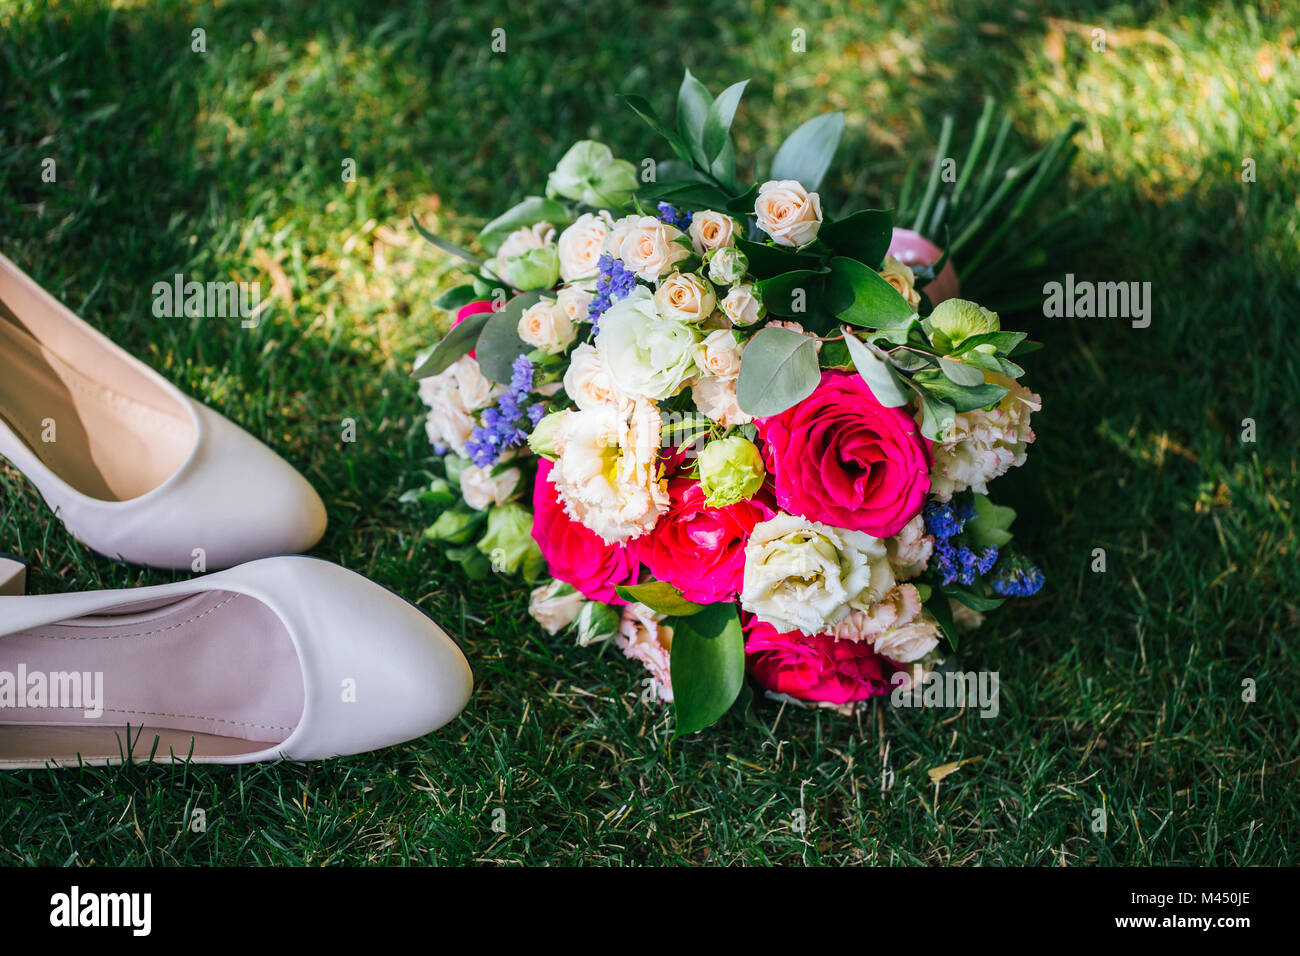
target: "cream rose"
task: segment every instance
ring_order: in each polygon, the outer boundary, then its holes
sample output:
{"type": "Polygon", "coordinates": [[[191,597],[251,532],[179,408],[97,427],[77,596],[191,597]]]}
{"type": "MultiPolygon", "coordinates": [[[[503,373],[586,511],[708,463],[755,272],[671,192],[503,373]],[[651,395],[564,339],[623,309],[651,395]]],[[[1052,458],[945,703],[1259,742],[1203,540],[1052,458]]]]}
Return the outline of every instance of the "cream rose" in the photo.
{"type": "Polygon", "coordinates": [[[542,299],[523,311],[517,327],[517,334],[522,341],[550,355],[560,355],[576,338],[576,328],[555,300],[542,299]]]}
{"type": "Polygon", "coordinates": [[[844,620],[854,608],[865,610],[880,600],[896,584],[883,542],[862,532],[833,527],[784,513],[754,526],[746,548],[741,606],[783,632],[798,630],[809,635],[819,634],[844,620]]]}
{"type": "Polygon", "coordinates": [[[615,223],[606,239],[605,250],[615,257],[621,259],[627,268],[643,280],[652,282],[671,270],[674,264],[690,256],[692,251],[676,241],[683,235],[679,230],[651,216],[628,216],[615,223]]]}
{"type": "Polygon", "coordinates": [[[586,602],[585,596],[567,583],[553,580],[547,584],[534,589],[530,594],[529,613],[549,634],[554,635],[575,621],[586,602]]]}
{"type": "Polygon", "coordinates": [[[704,375],[733,378],[739,374],[743,345],[730,329],[720,329],[712,332],[698,345],[695,354],[696,365],[704,375]]]}
{"type": "Polygon", "coordinates": [[[892,286],[902,295],[912,309],[918,308],[920,301],[920,293],[914,288],[915,274],[911,268],[892,256],[886,256],[880,274],[892,286]]]}
{"type": "Polygon", "coordinates": [[[492,506],[505,504],[511,497],[519,485],[521,474],[517,468],[508,468],[494,475],[494,468],[468,465],[460,473],[460,485],[463,498],[470,507],[481,511],[486,510],[492,506]]]}
{"type": "Polygon", "coordinates": [[[665,318],[683,322],[700,323],[712,314],[716,305],[716,296],[712,284],[691,273],[686,274],[675,272],[660,283],[654,297],[659,313],[665,318]]]}
{"type": "Polygon", "coordinates": [[[576,326],[581,322],[589,322],[589,307],[595,295],[589,290],[576,286],[571,285],[560,289],[557,294],[556,305],[571,323],[576,326]]]}
{"type": "Polygon", "coordinates": [[[721,303],[721,310],[735,326],[744,327],[752,325],[761,319],[764,313],[763,307],[752,284],[744,283],[732,287],[721,303]]]}
{"type": "Polygon", "coordinates": [[[576,348],[570,357],[570,363],[563,380],[564,390],[580,409],[584,410],[608,405],[621,406],[627,399],[618,387],[596,348],[584,342],[576,348]]]}
{"type": "Polygon", "coordinates": [[[701,210],[694,214],[689,229],[689,233],[695,252],[701,255],[709,251],[732,245],[735,240],[736,222],[730,216],[710,210],[701,210]]]}
{"type": "Polygon", "coordinates": [[[767,181],[761,185],[755,205],[755,213],[759,227],[779,245],[794,247],[803,246],[816,238],[822,223],[822,211],[818,193],[808,193],[800,183],[794,180],[767,181]]]}
{"type": "Polygon", "coordinates": [[[610,226],[608,213],[584,213],[571,225],[562,232],[557,241],[560,265],[560,278],[567,282],[597,276],[598,264],[610,226]]]}
{"type": "Polygon", "coordinates": [[[726,427],[734,427],[752,422],[753,418],[742,410],[738,403],[736,377],[704,376],[695,381],[692,386],[692,397],[698,409],[702,414],[726,427]]]}

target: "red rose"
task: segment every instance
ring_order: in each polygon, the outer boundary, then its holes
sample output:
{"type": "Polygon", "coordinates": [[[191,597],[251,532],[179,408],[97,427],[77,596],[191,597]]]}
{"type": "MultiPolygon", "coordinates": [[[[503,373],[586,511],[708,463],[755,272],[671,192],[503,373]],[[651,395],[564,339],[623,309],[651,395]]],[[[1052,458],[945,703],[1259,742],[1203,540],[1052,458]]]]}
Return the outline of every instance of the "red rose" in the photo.
{"type": "Polygon", "coordinates": [[[757,500],[745,500],[721,509],[705,505],[705,495],[698,481],[683,477],[672,479],[669,484],[670,506],[660,517],[651,533],[637,541],[637,553],[655,580],[667,582],[677,588],[687,600],[705,604],[734,600],[741,588],[744,568],[744,549],[754,524],[772,517],[773,509],[757,500]]]}
{"type": "Polygon", "coordinates": [[[890,688],[892,674],[898,669],[874,651],[869,643],[862,641],[839,640],[829,634],[808,636],[799,632],[779,633],[770,625],[751,615],[745,625],[747,666],[752,676],[766,689],[805,701],[841,705],[887,694],[890,688]]]}
{"type": "Polygon", "coordinates": [[[624,604],[614,590],[616,585],[635,583],[641,565],[632,550],[624,545],[607,545],[599,536],[568,516],[553,484],[547,480],[553,463],[540,459],[533,494],[534,518],[532,533],[546,561],[551,576],[572,585],[590,599],[612,604],[624,604]]]}
{"type": "Polygon", "coordinates": [[[878,538],[891,537],[922,509],[929,488],[930,450],[917,425],[904,408],[884,408],[857,373],[826,370],[817,389],[808,398],[779,415],[757,421],[767,468],[774,479],[777,504],[788,512],[837,527],[862,531],[878,538]]]}

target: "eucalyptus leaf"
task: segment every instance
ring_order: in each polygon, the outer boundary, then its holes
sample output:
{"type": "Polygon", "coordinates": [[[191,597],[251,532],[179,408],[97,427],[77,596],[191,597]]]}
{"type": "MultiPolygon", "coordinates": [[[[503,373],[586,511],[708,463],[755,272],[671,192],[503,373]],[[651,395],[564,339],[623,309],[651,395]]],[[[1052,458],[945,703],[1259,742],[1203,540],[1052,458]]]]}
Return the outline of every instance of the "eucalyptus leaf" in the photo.
{"type": "Polygon", "coordinates": [[[938,358],[939,366],[942,372],[950,381],[962,386],[976,386],[985,384],[985,377],[981,370],[947,358],[938,358]]]}
{"type": "Polygon", "coordinates": [[[937,371],[929,370],[917,373],[914,380],[922,384],[927,391],[950,406],[957,412],[964,412],[979,408],[985,408],[998,402],[1009,392],[1006,387],[994,384],[986,384],[967,386],[955,383],[945,375],[937,371]]]}
{"type": "Polygon", "coordinates": [[[439,374],[460,358],[473,350],[484,327],[492,313],[483,312],[472,315],[452,328],[429,354],[418,364],[413,373],[414,378],[421,379],[439,374]]]}
{"type": "Polygon", "coordinates": [[[717,721],[735,702],[744,683],[745,660],[743,635],[736,606],[729,602],[709,605],[695,615],[674,619],[670,669],[674,700],[675,728],[674,739],[703,730],[717,721]]]}
{"type": "Polygon", "coordinates": [[[913,378],[911,384],[917,390],[921,400],[923,414],[921,426],[922,434],[933,441],[943,441],[955,421],[955,411],[953,407],[919,386],[913,378]]]}
{"type": "Polygon", "coordinates": [[[433,303],[434,307],[448,311],[454,311],[480,299],[473,284],[463,284],[448,290],[439,296],[433,303]]]}
{"type": "Polygon", "coordinates": [[[446,253],[457,257],[477,267],[482,267],[482,260],[472,253],[457,245],[434,234],[423,227],[412,212],[411,220],[418,233],[427,241],[446,253]]]}
{"type": "Polygon", "coordinates": [[[782,412],[807,398],[816,389],[821,377],[815,340],[793,330],[769,326],[761,330],[750,340],[743,353],[737,384],[738,403],[743,410],[756,418],[768,417],[782,412]]]}
{"type": "Polygon", "coordinates": [[[635,585],[618,585],[615,592],[626,601],[640,603],[659,613],[681,617],[691,616],[703,610],[707,606],[686,600],[676,588],[665,582],[653,581],[635,585]]]}
{"type": "Polygon", "coordinates": [[[900,379],[888,360],[883,360],[874,353],[871,348],[846,330],[844,338],[855,367],[877,400],[882,406],[891,408],[905,406],[908,402],[908,396],[900,379]]]}
{"type": "Polygon", "coordinates": [[[831,162],[844,128],[844,116],[841,110],[817,116],[798,127],[781,145],[773,161],[770,176],[774,180],[796,180],[810,192],[818,190],[831,162]]]}
{"type": "Polygon", "coordinates": [[[501,384],[509,384],[514,361],[532,349],[518,337],[517,327],[524,310],[540,300],[542,294],[539,290],[518,295],[509,301],[501,311],[493,313],[484,313],[487,317],[476,344],[476,357],[482,372],[489,380],[501,384]]]}

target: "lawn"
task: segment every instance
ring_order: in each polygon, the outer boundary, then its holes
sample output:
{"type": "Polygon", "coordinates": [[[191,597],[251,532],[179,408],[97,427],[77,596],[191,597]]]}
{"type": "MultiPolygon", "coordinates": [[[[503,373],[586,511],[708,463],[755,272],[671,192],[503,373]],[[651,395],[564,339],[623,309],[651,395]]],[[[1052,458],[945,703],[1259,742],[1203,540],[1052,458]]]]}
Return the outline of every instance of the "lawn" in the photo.
{"type": "MultiPolygon", "coordinates": [[[[0,249],[86,318],[176,383],[276,447],[321,489],[333,523],[317,553],[382,582],[435,615],[466,649],[479,684],[467,711],[436,735],[383,752],[321,763],[209,769],[148,767],[0,774],[0,864],[789,863],[830,864],[1295,864],[1298,859],[1300,544],[1297,540],[1300,268],[1300,11],[1282,0],[1261,4],[808,3],[612,4],[330,0],[196,4],[162,0],[0,0],[0,249]],[[844,108],[849,124],[825,192],[833,205],[888,206],[909,162],[930,156],[945,109],[969,124],[990,92],[1014,113],[1020,142],[1037,145],[1078,115],[1080,156],[1055,203],[1086,197],[1070,249],[1045,251],[1053,275],[1152,283],[1152,322],[1003,316],[1048,346],[1029,358],[1027,383],[1045,398],[1029,463],[994,489],[1021,511],[1016,531],[1049,580],[1039,597],[1010,607],[962,648],[963,667],[1001,672],[1001,714],[873,707],[857,722],[768,703],[674,744],[669,712],[641,705],[637,665],[548,637],[526,617],[526,591],[505,581],[473,587],[420,536],[429,516],[398,500],[431,463],[410,364],[447,326],[432,300],[457,280],[456,264],[414,235],[409,215],[465,244],[485,221],[540,184],[572,139],[596,137],[630,160],[664,151],[614,94],[635,91],[666,109],[685,65],[712,87],[753,79],[736,123],[738,155],[763,169],[786,132],[821,109],[844,108]],[[152,318],[151,287],[179,272],[188,278],[257,280],[275,300],[262,322],[152,318]],[[194,809],[204,810],[206,833],[187,827],[194,809]],[[506,52],[492,52],[495,28],[506,30],[506,52]],[[806,53],[792,51],[793,30],[805,30],[806,53]],[[960,761],[939,783],[927,771],[960,761]]],[[[36,592],[143,586],[171,578],[102,560],[71,539],[16,470],[0,464],[0,548],[32,559],[36,592]]]]}

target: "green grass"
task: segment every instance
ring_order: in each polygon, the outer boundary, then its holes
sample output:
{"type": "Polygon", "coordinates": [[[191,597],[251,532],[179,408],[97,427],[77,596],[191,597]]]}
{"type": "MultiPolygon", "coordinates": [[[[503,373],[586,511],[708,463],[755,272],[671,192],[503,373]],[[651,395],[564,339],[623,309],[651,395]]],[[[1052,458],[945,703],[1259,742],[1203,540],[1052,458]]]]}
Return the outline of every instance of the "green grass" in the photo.
{"type": "MultiPolygon", "coordinates": [[[[322,490],[333,524],[318,553],[383,582],[430,611],[463,643],[479,682],[467,712],[437,735],[379,753],[319,763],[213,769],[148,767],[0,774],[0,862],[8,864],[664,863],[1295,864],[1299,832],[1297,441],[1300,208],[1298,15],[1290,4],[1095,5],[911,2],[775,5],[756,0],[699,5],[477,2],[446,13],[442,4],[332,0],[280,4],[2,0],[0,13],[0,248],[68,304],[176,383],[273,444],[322,490]],[[664,108],[685,64],[715,89],[746,75],[754,80],[737,121],[738,156],[763,163],[791,127],[824,107],[846,108],[849,128],[825,191],[836,203],[885,204],[913,158],[928,158],[944,108],[969,122],[988,91],[1002,97],[1025,144],[1041,142],[1076,114],[1086,121],[1081,154],[1059,202],[1105,187],[1078,215],[1091,240],[1051,263],[1056,274],[1154,283],[1153,325],[1003,316],[1049,346],[1029,359],[1029,382],[1045,399],[1029,464],[996,484],[995,495],[1019,507],[1019,538],[1049,576],[1042,596],[1007,609],[963,648],[964,667],[1001,671],[1001,716],[874,707],[858,722],[765,704],[752,725],[729,716],[711,733],[672,744],[669,715],[641,705],[635,664],[545,637],[526,617],[524,589],[508,582],[472,588],[419,537],[424,517],[397,502],[430,462],[408,366],[446,323],[429,303],[456,278],[453,264],[412,235],[409,212],[459,241],[542,179],[573,138],[599,137],[630,159],[662,151],[614,93],[637,90],[664,108]],[[150,286],[180,270],[190,278],[255,280],[282,290],[262,326],[150,317],[150,286]],[[490,52],[492,28],[507,29],[507,54],[490,52]],[[1090,50],[1092,26],[1108,29],[1106,53],[1090,50]],[[194,807],[205,809],[207,833],[186,831],[194,807]],[[967,760],[936,786],[927,769],[967,760]],[[206,29],[207,54],[190,52],[193,28],[206,29]],[[1239,181],[1243,157],[1256,160],[1257,183],[1239,181]],[[343,419],[357,419],[358,442],[340,442],[343,419]],[[41,182],[42,158],[57,160],[57,183],[41,182]],[[793,29],[806,29],[808,53],[791,52],[793,29]],[[342,182],[343,158],[356,159],[359,181],[342,182]],[[1246,417],[1257,421],[1257,442],[1239,440],[1246,417]],[[1089,570],[1097,547],[1107,549],[1106,573],[1089,570]],[[1258,700],[1241,701],[1243,679],[1257,681],[1258,700]],[[1091,831],[1095,809],[1107,811],[1106,834],[1091,831]]],[[[0,465],[0,547],[34,559],[37,592],[148,585],[169,577],[102,561],[70,538],[16,471],[0,465]]]]}

